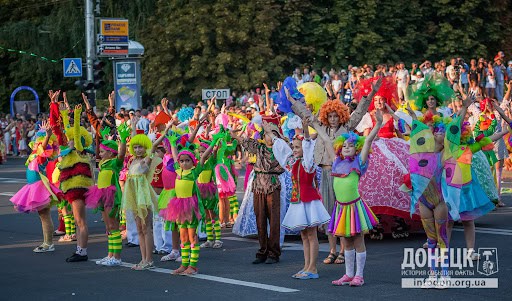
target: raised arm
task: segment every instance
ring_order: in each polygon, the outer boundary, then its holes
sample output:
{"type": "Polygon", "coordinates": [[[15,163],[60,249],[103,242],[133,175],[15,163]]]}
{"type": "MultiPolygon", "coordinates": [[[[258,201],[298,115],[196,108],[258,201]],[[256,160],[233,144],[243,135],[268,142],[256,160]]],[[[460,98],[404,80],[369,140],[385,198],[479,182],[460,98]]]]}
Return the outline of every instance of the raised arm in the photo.
{"type": "MultiPolygon", "coordinates": [[[[503,109],[500,106],[496,100],[494,100],[493,99],[492,104],[494,108],[507,123],[510,124],[512,121],[505,113],[503,109]]],[[[507,93],[510,93],[510,90],[508,90],[507,93]]]]}
{"type": "Polygon", "coordinates": [[[406,110],[413,120],[418,120],[417,117],[416,113],[412,109],[410,105],[410,102],[407,102],[406,110]]]}
{"type": "Polygon", "coordinates": [[[464,121],[464,118],[467,112],[468,107],[474,102],[475,98],[476,97],[472,94],[469,94],[463,101],[463,105],[458,115],[461,116],[460,123],[459,127],[460,126],[461,128],[464,121]]]}
{"type": "Polygon", "coordinates": [[[374,127],[370,133],[366,138],[365,141],[360,157],[362,162],[365,163],[367,160],[369,153],[370,153],[371,145],[373,141],[377,135],[382,125],[383,117],[382,118],[382,114],[378,109],[375,114],[376,122],[375,126],[374,127]]]}
{"type": "Polygon", "coordinates": [[[43,141],[41,145],[43,150],[45,150],[47,146],[49,141],[52,134],[52,129],[48,121],[44,121],[43,119],[41,126],[41,130],[44,130],[46,133],[45,139],[43,141]]]}
{"type": "Polygon", "coordinates": [[[386,103],[385,102],[385,106],[389,113],[393,118],[394,120],[399,121],[400,119],[401,118],[396,115],[394,110],[386,103]]]}
{"type": "Polygon", "coordinates": [[[374,83],[372,83],[372,89],[370,93],[367,97],[363,97],[354,111],[350,117],[349,121],[347,123],[346,127],[348,131],[353,131],[361,121],[364,115],[368,110],[373,98],[380,88],[382,84],[383,78],[381,77],[374,83]]]}
{"type": "Polygon", "coordinates": [[[82,143],[81,134],[80,122],[82,109],[82,105],[80,104],[75,106],[74,115],[74,123],[73,127],[74,139],[74,145],[75,149],[79,151],[83,151],[84,147],[82,143]]]}

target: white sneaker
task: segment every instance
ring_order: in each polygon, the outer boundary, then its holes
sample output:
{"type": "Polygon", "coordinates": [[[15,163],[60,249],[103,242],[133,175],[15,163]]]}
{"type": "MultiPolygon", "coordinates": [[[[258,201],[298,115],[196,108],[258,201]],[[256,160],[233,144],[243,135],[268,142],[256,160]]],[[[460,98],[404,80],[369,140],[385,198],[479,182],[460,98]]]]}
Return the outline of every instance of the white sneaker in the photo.
{"type": "Polygon", "coordinates": [[[202,248],[212,248],[214,244],[214,242],[212,241],[207,241],[203,243],[199,246],[202,248]]]}
{"type": "Polygon", "coordinates": [[[440,276],[435,287],[438,289],[445,289],[450,287],[450,277],[448,276],[440,276]]]}
{"type": "Polygon", "coordinates": [[[106,256],[108,257],[105,257],[101,259],[96,261],[95,263],[98,265],[102,265],[109,260],[110,260],[110,257],[106,256]]]}
{"type": "Polygon", "coordinates": [[[223,242],[219,240],[216,240],[212,247],[216,249],[222,248],[223,244],[223,242]]]}
{"type": "Polygon", "coordinates": [[[175,261],[178,262],[182,262],[182,258],[180,255],[178,258],[177,257],[175,261]]]}
{"type": "Polygon", "coordinates": [[[179,256],[180,258],[180,254],[179,251],[173,250],[169,254],[162,257],[161,260],[162,262],[169,261],[176,261],[179,256]]]}
{"type": "Polygon", "coordinates": [[[33,252],[38,253],[51,252],[55,251],[54,245],[49,245],[45,243],[42,244],[34,249],[33,248],[33,252]]]}
{"type": "Polygon", "coordinates": [[[107,266],[117,266],[121,265],[122,261],[121,259],[117,259],[113,257],[110,257],[109,259],[102,263],[102,265],[107,266]]]}

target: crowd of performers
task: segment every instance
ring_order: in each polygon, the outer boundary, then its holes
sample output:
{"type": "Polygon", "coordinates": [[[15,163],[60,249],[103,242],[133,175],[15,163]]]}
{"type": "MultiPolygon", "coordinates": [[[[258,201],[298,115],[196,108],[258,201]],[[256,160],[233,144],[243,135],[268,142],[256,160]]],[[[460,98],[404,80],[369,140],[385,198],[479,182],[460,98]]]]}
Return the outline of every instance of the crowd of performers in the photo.
{"type": "MultiPolygon", "coordinates": [[[[436,248],[443,250],[440,260],[448,261],[450,236],[454,221],[461,221],[464,226],[466,244],[472,259],[476,259],[474,220],[494,209],[499,197],[500,169],[493,166],[506,156],[506,142],[502,137],[507,135],[512,121],[504,111],[508,110],[510,89],[502,103],[472,95],[460,95],[458,111],[450,114],[445,106],[457,99],[447,80],[431,76],[411,92],[409,100],[397,100],[395,83],[388,77],[375,77],[360,82],[353,93],[355,100],[348,107],[315,83],[306,83],[298,87],[291,77],[280,83],[278,101],[267,97],[266,109],[251,119],[223,110],[215,116],[211,106],[204,115],[185,107],[176,116],[160,115],[149,134],[136,130],[136,122],[115,127],[113,95],[106,118],[98,119],[85,96],[83,100],[88,118],[97,133],[95,139],[80,125],[82,104],[70,109],[69,104],[58,102],[60,92],[50,91],[50,118],[44,122],[31,147],[33,151],[26,162],[28,184],[10,199],[18,211],[37,212],[41,220],[44,242],[33,251],[40,253],[54,250],[50,209],[54,204],[58,206],[64,221],[67,240],[77,240],[77,249],[66,262],[88,261],[88,229],[86,219],[86,207],[101,211],[108,235],[107,256],[95,263],[108,266],[121,265],[122,239],[120,225],[129,215],[135,226],[142,259],[133,270],[154,269],[153,248],[164,241],[172,245],[172,251],[161,259],[180,261],[180,266],[171,274],[192,275],[197,273],[200,248],[222,248],[221,227],[231,223],[235,234],[242,236],[258,235],[259,246],[253,264],[279,262],[285,234],[301,234],[304,250],[304,268],[291,276],[298,279],[319,279],[317,263],[319,245],[317,235],[319,230],[328,235],[330,250],[324,264],[345,263],[345,274],[332,285],[362,286],[366,259],[365,234],[380,240],[386,232],[396,238],[407,236],[409,232],[423,228],[427,241],[424,246],[434,255],[436,248]],[[241,150],[248,158],[244,187],[245,192],[239,209],[236,191],[238,177],[234,158],[241,150]],[[94,158],[99,159],[99,174],[94,173],[94,158]],[[206,233],[206,241],[200,245],[199,233],[206,233]]],[[[448,277],[447,268],[437,272],[434,263],[429,277],[448,277]]]]}

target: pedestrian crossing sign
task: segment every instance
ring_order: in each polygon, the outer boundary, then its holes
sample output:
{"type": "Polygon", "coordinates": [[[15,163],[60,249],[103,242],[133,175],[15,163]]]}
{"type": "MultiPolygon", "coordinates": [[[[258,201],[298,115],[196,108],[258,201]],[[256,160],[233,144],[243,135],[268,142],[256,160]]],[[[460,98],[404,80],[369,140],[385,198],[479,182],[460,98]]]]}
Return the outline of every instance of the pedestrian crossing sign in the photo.
{"type": "Polygon", "coordinates": [[[64,77],[82,77],[82,59],[80,58],[64,58],[63,61],[63,73],[64,77]]]}

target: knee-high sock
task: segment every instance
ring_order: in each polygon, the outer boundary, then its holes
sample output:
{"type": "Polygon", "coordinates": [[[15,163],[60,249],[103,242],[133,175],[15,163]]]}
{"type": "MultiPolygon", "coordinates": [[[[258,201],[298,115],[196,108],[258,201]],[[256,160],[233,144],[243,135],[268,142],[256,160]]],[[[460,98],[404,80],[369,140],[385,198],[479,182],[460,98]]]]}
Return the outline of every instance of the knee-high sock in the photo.
{"type": "Polygon", "coordinates": [[[116,254],[120,254],[122,250],[122,240],[120,230],[115,230],[111,232],[109,236],[109,243],[111,243],[111,252],[116,254]]]}
{"type": "Polygon", "coordinates": [[[195,267],[197,267],[197,265],[199,257],[200,248],[198,245],[192,244],[191,247],[190,262],[190,266],[195,267]]]}
{"type": "Polygon", "coordinates": [[[366,259],[366,250],[365,252],[357,253],[356,254],[356,266],[357,264],[356,276],[364,277],[363,276],[363,275],[366,259]]]}
{"type": "Polygon", "coordinates": [[[442,275],[447,277],[449,268],[449,244],[447,236],[447,220],[436,220],[435,223],[437,238],[437,244],[440,250],[440,254],[442,261],[441,268],[442,266],[442,275]]]}
{"type": "Polygon", "coordinates": [[[113,253],[112,244],[112,234],[110,233],[109,232],[107,236],[108,238],[108,251],[109,255],[111,253],[113,253]]]}
{"type": "Polygon", "coordinates": [[[207,222],[206,220],[206,227],[207,241],[213,241],[213,232],[212,221],[208,220],[207,222]]]}
{"type": "Polygon", "coordinates": [[[238,214],[239,209],[238,200],[236,194],[232,196],[231,195],[228,199],[230,204],[230,216],[235,216],[233,215],[238,214]]]}
{"type": "Polygon", "coordinates": [[[436,269],[436,258],[435,253],[438,240],[435,222],[433,218],[429,218],[427,219],[421,219],[427,238],[428,249],[430,261],[429,262],[429,266],[431,271],[435,271],[436,269]]]}
{"type": "Polygon", "coordinates": [[[70,223],[71,235],[76,234],[76,224],[75,220],[74,215],[70,214],[70,223]]]}
{"type": "Polygon", "coordinates": [[[67,235],[71,235],[71,218],[70,216],[72,215],[67,214],[69,215],[64,215],[63,217],[65,225],[65,234],[67,235]]]}
{"type": "Polygon", "coordinates": [[[191,246],[189,242],[186,243],[181,245],[181,252],[182,262],[182,266],[187,267],[189,266],[190,262],[190,254],[191,246]]]}
{"type": "Polygon", "coordinates": [[[345,259],[346,275],[351,278],[354,277],[355,273],[356,252],[354,248],[353,249],[351,250],[345,250],[344,253],[345,259]]]}
{"type": "Polygon", "coordinates": [[[221,240],[221,231],[220,222],[217,220],[212,220],[213,227],[215,234],[215,240],[221,240]]]}

